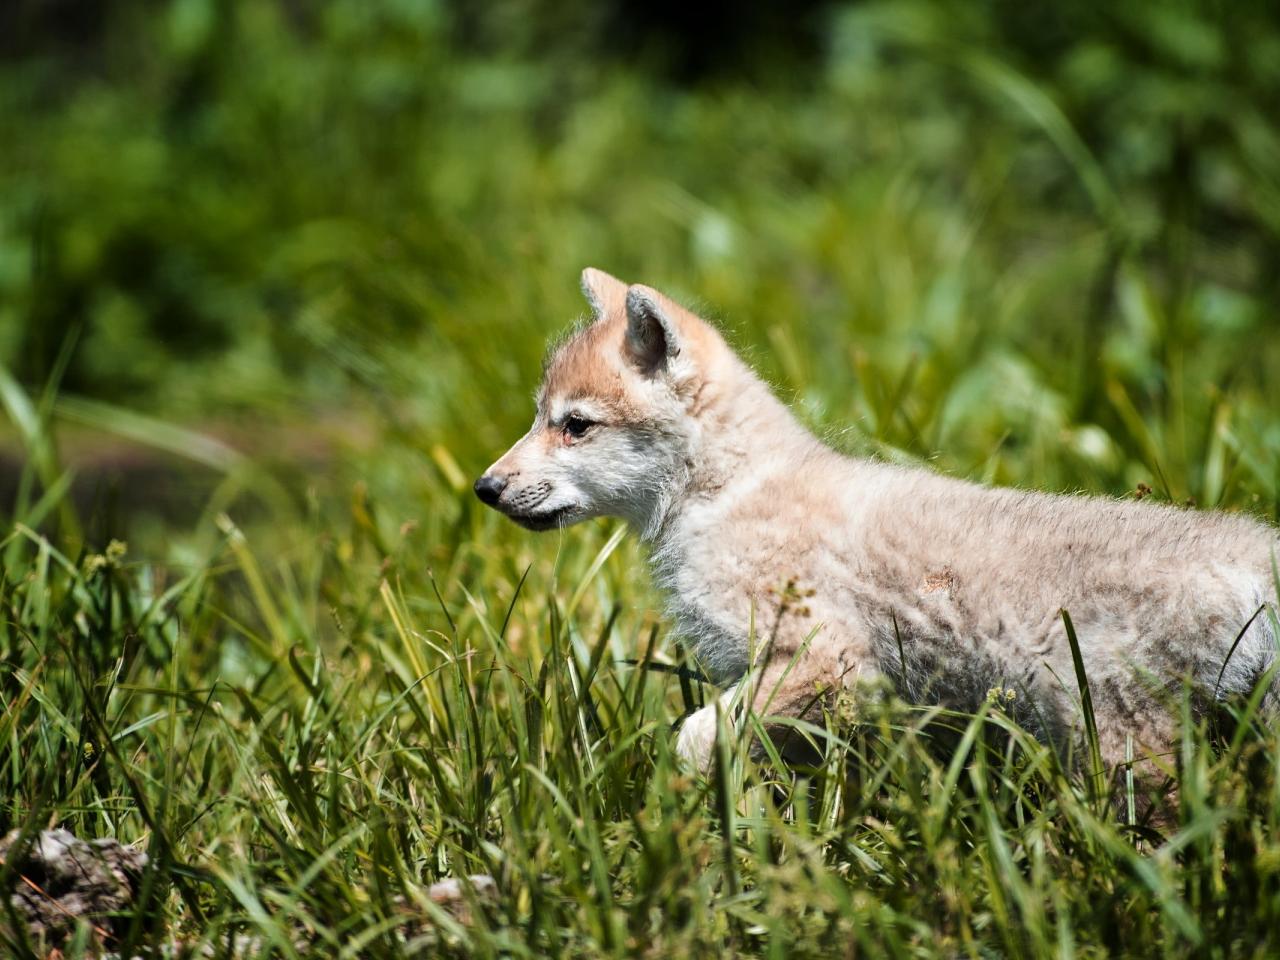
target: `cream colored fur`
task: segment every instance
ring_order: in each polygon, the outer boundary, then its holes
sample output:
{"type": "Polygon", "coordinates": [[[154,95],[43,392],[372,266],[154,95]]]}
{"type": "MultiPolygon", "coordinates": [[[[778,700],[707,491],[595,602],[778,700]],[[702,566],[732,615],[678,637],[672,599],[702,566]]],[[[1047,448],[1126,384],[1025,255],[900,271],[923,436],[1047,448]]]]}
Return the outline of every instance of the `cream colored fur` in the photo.
{"type": "MultiPolygon", "coordinates": [[[[1061,610],[1070,611],[1092,689],[1103,755],[1110,764],[1168,750],[1175,729],[1163,695],[1187,681],[1218,698],[1249,691],[1275,659],[1272,556],[1280,547],[1277,531],[1247,517],[1126,501],[987,488],[924,471],[842,456],[810,434],[710,326],[649,287],[631,286],[589,268],[582,284],[596,316],[557,348],[548,364],[533,426],[485,475],[505,483],[495,507],[537,530],[604,514],[625,517],[649,544],[653,574],[668,597],[678,632],[714,680],[732,691],[756,658],[755,707],[771,714],[820,718],[825,693],[884,676],[908,699],[974,710],[993,686],[1014,690],[1017,718],[1048,742],[1068,748],[1081,728],[1077,691],[1061,610]],[[1253,621],[1229,659],[1227,653],[1251,616],[1253,621]]],[[[685,721],[678,752],[704,768],[715,740],[715,711],[709,707],[685,721]]]]}

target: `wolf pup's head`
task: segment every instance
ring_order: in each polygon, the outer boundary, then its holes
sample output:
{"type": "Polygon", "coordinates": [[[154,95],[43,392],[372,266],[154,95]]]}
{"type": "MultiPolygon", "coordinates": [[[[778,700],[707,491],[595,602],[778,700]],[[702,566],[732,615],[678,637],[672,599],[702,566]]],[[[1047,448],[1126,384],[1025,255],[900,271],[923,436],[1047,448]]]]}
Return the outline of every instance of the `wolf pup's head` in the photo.
{"type": "Polygon", "coordinates": [[[477,480],[474,489],[480,499],[530,530],[546,530],[600,515],[625,518],[643,532],[651,532],[688,481],[690,466],[727,385],[723,376],[734,364],[733,356],[715,329],[650,287],[628,284],[590,267],[582,273],[582,287],[594,317],[551,352],[536,400],[536,414],[531,429],[477,480]]]}

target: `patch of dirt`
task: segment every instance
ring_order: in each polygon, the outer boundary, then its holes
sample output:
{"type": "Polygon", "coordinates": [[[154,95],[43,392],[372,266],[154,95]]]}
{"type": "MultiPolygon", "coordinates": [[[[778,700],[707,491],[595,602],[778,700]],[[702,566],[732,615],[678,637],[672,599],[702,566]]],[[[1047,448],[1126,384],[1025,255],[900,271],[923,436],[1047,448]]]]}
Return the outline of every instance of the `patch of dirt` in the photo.
{"type": "MultiPolygon", "coordinates": [[[[82,920],[90,925],[103,945],[117,938],[123,913],[133,903],[148,856],[111,838],[85,842],[62,828],[37,833],[25,848],[18,847],[19,831],[12,831],[0,840],[0,869],[9,875],[9,889],[5,891],[16,918],[25,923],[28,938],[36,946],[54,950],[71,935],[82,920]]],[[[11,924],[7,911],[0,915],[0,929],[11,924]]],[[[20,941],[22,937],[7,929],[10,939],[20,941]]]]}
{"type": "MultiPolygon", "coordinates": [[[[368,449],[380,434],[378,425],[368,414],[353,412],[318,413],[288,421],[264,417],[254,424],[231,420],[176,426],[181,435],[173,443],[195,448],[190,456],[114,433],[60,420],[56,425],[58,464],[74,474],[68,496],[82,518],[103,514],[112,522],[144,515],[184,525],[203,508],[234,462],[250,462],[280,479],[303,479],[325,473],[345,456],[368,449]]],[[[15,501],[27,459],[20,442],[0,412],[0,512],[8,510],[15,501]]]]}

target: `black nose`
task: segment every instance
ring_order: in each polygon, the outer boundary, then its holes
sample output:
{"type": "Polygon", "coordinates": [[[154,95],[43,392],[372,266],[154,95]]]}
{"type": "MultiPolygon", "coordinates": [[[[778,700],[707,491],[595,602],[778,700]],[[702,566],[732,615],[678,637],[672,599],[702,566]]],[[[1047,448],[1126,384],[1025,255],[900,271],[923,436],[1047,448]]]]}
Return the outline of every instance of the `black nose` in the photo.
{"type": "Polygon", "coordinates": [[[489,474],[485,474],[478,479],[474,485],[474,492],[481,501],[487,505],[492,506],[496,505],[507,484],[507,479],[489,474]]]}

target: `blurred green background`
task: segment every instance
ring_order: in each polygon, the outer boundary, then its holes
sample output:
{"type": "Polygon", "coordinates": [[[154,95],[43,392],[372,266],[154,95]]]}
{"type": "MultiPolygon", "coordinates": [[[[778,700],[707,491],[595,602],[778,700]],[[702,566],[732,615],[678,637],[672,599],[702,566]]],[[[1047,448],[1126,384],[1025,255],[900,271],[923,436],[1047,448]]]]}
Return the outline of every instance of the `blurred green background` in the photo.
{"type": "MultiPolygon", "coordinates": [[[[1168,499],[1280,518],[1280,5],[1273,1],[1031,4],[1000,0],[779,4],[414,0],[5,0],[0,3],[0,730],[0,833],[51,825],[144,846],[152,862],[137,908],[113,929],[120,951],[165,938],[233,957],[445,956],[430,937],[411,950],[399,925],[422,926],[431,882],[478,872],[495,876],[501,896],[470,929],[444,925],[457,956],[1055,956],[1269,956],[1280,915],[1276,731],[1246,719],[1226,749],[1198,715],[1179,748],[1168,837],[1119,822],[1083,781],[1024,736],[938,762],[920,712],[874,714],[811,783],[728,759],[712,781],[693,780],[671,762],[672,727],[711,693],[684,675],[633,538],[608,520],[537,538],[477,503],[470,482],[528,426],[545,342],[584,312],[577,276],[587,264],[663,289],[714,319],[807,423],[838,447],[997,484],[1168,499]]],[[[987,713],[966,725],[982,745],[1005,720],[987,713]]],[[[0,948],[19,952],[0,915],[0,948]]]]}
{"type": "Polygon", "coordinates": [[[208,518],[209,497],[306,512],[308,496],[346,498],[357,481],[380,498],[457,519],[470,507],[458,493],[526,424],[544,341],[582,311],[576,276],[586,264],[662,288],[706,311],[815,427],[849,450],[936,461],[943,470],[992,482],[1125,493],[1143,481],[1168,498],[1278,511],[1280,350],[1280,9],[1274,3],[818,3],[793,5],[555,2],[128,0],[92,5],[59,0],[13,0],[0,11],[0,355],[7,382],[44,403],[58,430],[58,450],[24,450],[21,415],[3,443],[0,504],[19,518],[64,469],[94,541],[125,533],[163,553],[208,518]],[[253,464],[275,483],[230,481],[253,464]]]}

